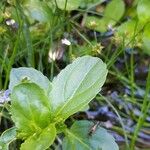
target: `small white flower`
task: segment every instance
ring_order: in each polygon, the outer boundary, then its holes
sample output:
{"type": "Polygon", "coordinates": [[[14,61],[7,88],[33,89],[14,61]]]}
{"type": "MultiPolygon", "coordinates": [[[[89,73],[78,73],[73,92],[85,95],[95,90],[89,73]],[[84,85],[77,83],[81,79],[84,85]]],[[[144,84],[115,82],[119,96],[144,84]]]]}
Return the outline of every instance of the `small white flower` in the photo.
{"type": "Polygon", "coordinates": [[[113,28],[112,24],[108,24],[108,29],[110,30],[114,29],[113,28]]]}
{"type": "Polygon", "coordinates": [[[112,30],[110,31],[115,32],[116,29],[111,25],[113,24],[108,24],[108,30],[112,30]]]}
{"type": "Polygon", "coordinates": [[[113,126],[113,125],[109,120],[104,123],[106,128],[112,128],[113,126]]]}
{"type": "Polygon", "coordinates": [[[62,44],[67,45],[67,46],[71,45],[71,42],[65,38],[61,40],[62,44]]]}
{"type": "Polygon", "coordinates": [[[13,19],[8,19],[7,21],[6,19],[6,23],[9,27],[10,26],[15,24],[15,20],[13,19]]]}
{"type": "Polygon", "coordinates": [[[48,54],[49,58],[49,62],[54,61],[56,60],[57,56],[58,55],[56,51],[52,52],[51,49],[48,54]]]}

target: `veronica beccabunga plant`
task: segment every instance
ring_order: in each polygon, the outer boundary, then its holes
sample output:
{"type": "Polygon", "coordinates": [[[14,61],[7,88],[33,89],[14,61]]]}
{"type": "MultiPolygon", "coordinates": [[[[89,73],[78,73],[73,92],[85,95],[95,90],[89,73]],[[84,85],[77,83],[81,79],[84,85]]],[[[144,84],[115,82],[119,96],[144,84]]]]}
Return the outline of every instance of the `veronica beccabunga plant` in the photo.
{"type": "Polygon", "coordinates": [[[63,132],[65,136],[62,145],[63,150],[95,150],[99,149],[106,150],[118,150],[118,147],[114,140],[112,136],[106,132],[106,130],[98,127],[97,131],[92,135],[88,135],[88,131],[92,126],[93,123],[88,121],[76,121],[70,129],[65,126],[64,121],[70,116],[79,111],[81,111],[87,108],[88,104],[96,95],[100,90],[106,79],[107,73],[107,68],[105,63],[100,59],[95,57],[87,56],[79,57],[59,73],[57,77],[51,82],[40,72],[32,68],[27,68],[23,67],[11,70],[10,79],[9,90],[11,90],[11,111],[12,119],[16,126],[7,130],[1,135],[0,140],[0,145],[3,150],[8,149],[9,143],[14,140],[18,138],[24,140],[24,142],[19,149],[24,150],[44,150],[50,147],[53,143],[55,139],[57,134],[63,132]]]}

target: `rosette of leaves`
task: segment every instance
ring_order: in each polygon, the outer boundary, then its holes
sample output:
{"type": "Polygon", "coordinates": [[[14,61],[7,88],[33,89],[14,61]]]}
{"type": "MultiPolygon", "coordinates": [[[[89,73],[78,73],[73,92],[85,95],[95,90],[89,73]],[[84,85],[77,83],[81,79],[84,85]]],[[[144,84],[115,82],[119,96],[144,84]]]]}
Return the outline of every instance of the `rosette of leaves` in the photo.
{"type": "MultiPolygon", "coordinates": [[[[27,68],[23,67],[15,69],[12,69],[10,76],[10,81],[9,88],[11,91],[11,111],[12,119],[15,124],[13,131],[8,129],[5,135],[3,134],[0,139],[0,145],[4,150],[8,148],[10,142],[18,138],[24,140],[24,141],[20,148],[22,150],[44,150],[50,147],[53,143],[58,133],[62,132],[66,134],[66,138],[64,140],[63,149],[70,149],[71,143],[66,147],[66,144],[68,133],[67,131],[75,133],[74,128],[78,123],[73,126],[70,130],[66,128],[64,122],[67,118],[73,114],[86,108],[88,104],[96,95],[100,90],[106,79],[107,73],[107,68],[105,63],[100,59],[95,57],[87,56],[79,57],[59,73],[57,77],[51,82],[43,74],[36,70],[32,68],[27,68]],[[8,140],[2,140],[7,139],[8,134],[8,140]]],[[[108,133],[103,129],[94,135],[92,139],[88,139],[85,141],[90,148],[95,149],[100,148],[103,150],[109,150],[106,145],[110,142],[116,143],[111,136],[107,136],[102,140],[101,136],[103,133],[107,135],[108,133]],[[95,138],[99,138],[99,142],[93,148],[93,144],[95,143],[95,138]],[[104,141],[107,140],[107,143],[104,141]],[[104,145],[106,146],[99,146],[104,145]]],[[[86,129],[93,124],[90,123],[84,124],[86,129]]],[[[114,143],[114,150],[118,149],[114,143]]],[[[75,135],[80,137],[77,130],[77,135],[75,135]]],[[[83,143],[79,143],[80,146],[83,143]]]]}

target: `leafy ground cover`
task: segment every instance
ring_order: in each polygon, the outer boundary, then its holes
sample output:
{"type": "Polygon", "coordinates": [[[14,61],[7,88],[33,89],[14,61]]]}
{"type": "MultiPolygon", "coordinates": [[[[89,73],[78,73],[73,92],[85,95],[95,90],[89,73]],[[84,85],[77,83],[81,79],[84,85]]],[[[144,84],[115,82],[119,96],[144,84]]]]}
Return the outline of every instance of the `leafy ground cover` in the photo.
{"type": "MultiPolygon", "coordinates": [[[[0,141],[1,149],[19,149],[21,144],[27,139],[25,143],[21,148],[24,149],[35,147],[33,138],[43,142],[45,147],[37,149],[87,149],[97,149],[108,150],[114,146],[114,150],[118,148],[113,140],[119,145],[119,149],[128,150],[140,149],[145,150],[150,150],[150,120],[149,116],[150,112],[150,34],[150,0],[51,0],[1,0],[0,3],[0,112],[0,130],[1,134],[0,141]],[[61,122],[59,116],[63,114],[64,122],[58,127],[44,125],[48,122],[37,121],[39,125],[35,128],[44,128],[41,135],[39,130],[39,133],[28,140],[28,135],[20,135],[21,139],[16,138],[16,129],[13,125],[17,125],[17,121],[21,124],[16,118],[18,118],[14,103],[16,99],[20,101],[17,97],[17,86],[14,92],[10,93],[17,84],[21,76],[23,76],[23,85],[18,85],[18,89],[23,89],[31,93],[41,92],[41,88],[36,87],[39,86],[46,90],[45,92],[50,93],[51,89],[47,83],[52,82],[52,104],[56,110],[52,111],[59,115],[57,119],[61,122]],[[108,73],[106,80],[100,81],[101,70],[98,66],[87,78],[79,91],[83,92],[91,84],[95,81],[99,82],[105,82],[101,90],[96,88],[91,89],[83,95],[83,102],[90,97],[89,103],[89,107],[85,109],[77,107],[80,103],[70,103],[60,110],[56,107],[61,107],[61,101],[65,102],[72,92],[84,73],[88,70],[88,64],[92,63],[91,59],[96,57],[101,59],[107,65],[108,73]],[[69,73],[69,69],[64,73],[63,69],[72,62],[87,57],[88,60],[76,67],[68,80],[66,79],[69,73]],[[73,90],[65,93],[66,99],[60,98],[63,94],[62,88],[66,80],[66,91],[71,88],[73,90]],[[54,135],[58,134],[52,138],[46,133],[49,129],[54,135]],[[92,92],[97,93],[96,97],[90,95],[92,92]],[[20,68],[18,72],[11,68],[20,68]],[[29,67],[37,69],[32,72],[29,67]],[[33,87],[31,92],[27,87],[33,87]],[[69,110],[70,106],[75,109],[69,110]],[[57,81],[54,76],[58,76],[57,81]],[[44,79],[42,73],[46,76],[44,79]],[[32,84],[27,82],[31,80],[32,84]],[[46,140],[42,139],[47,136],[46,140]],[[60,129],[57,133],[56,129],[60,129]],[[66,136],[62,133],[62,129],[66,136]],[[65,112],[68,108],[68,113],[65,112]],[[66,129],[67,126],[70,130],[66,129]]],[[[34,128],[27,123],[23,125],[30,129],[34,128]]],[[[33,105],[34,113],[39,113],[37,108],[33,105]]],[[[35,100],[40,99],[41,95],[31,98],[35,100]]],[[[41,103],[41,110],[50,111],[44,107],[41,103]]],[[[48,113],[46,117],[52,118],[48,113]]],[[[36,101],[32,104],[39,103],[36,101]]],[[[23,116],[18,117],[23,118],[23,116]]]]}

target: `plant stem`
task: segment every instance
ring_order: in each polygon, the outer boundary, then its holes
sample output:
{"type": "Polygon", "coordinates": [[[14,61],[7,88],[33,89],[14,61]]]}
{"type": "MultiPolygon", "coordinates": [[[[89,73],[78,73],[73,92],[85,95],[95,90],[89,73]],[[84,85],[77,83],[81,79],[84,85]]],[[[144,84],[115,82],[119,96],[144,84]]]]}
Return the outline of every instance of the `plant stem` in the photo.
{"type": "Polygon", "coordinates": [[[150,106],[150,103],[148,99],[149,99],[150,85],[150,68],[149,66],[148,78],[147,76],[146,90],[142,106],[141,113],[140,118],[139,116],[138,122],[136,126],[134,134],[132,138],[131,145],[131,150],[134,150],[135,144],[135,142],[136,140],[141,127],[142,127],[143,124],[146,118],[147,112],[150,106]]]}
{"type": "MultiPolygon", "coordinates": [[[[130,150],[129,149],[128,136],[127,135],[124,124],[123,123],[122,119],[115,107],[110,103],[111,102],[106,99],[108,98],[106,98],[100,94],[98,95],[103,98],[109,105],[114,111],[118,117],[119,120],[122,127],[125,139],[126,146],[126,150],[130,150]]],[[[97,98],[98,98],[98,97],[97,96],[97,98]]]]}
{"type": "Polygon", "coordinates": [[[20,31],[19,29],[17,37],[13,51],[12,55],[11,55],[7,70],[6,77],[4,85],[4,89],[6,90],[8,83],[9,79],[9,75],[13,64],[14,62],[18,47],[20,38],[20,31]]]}

